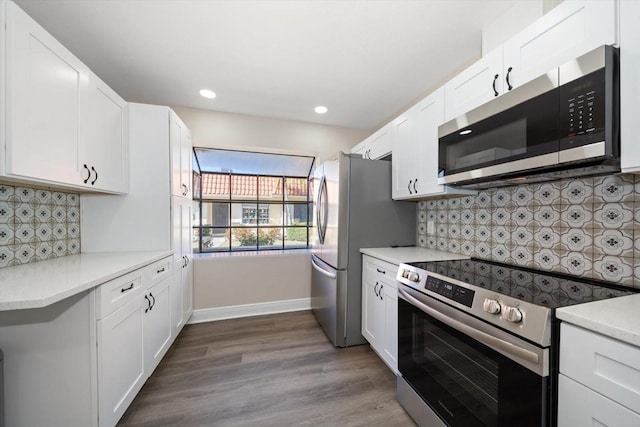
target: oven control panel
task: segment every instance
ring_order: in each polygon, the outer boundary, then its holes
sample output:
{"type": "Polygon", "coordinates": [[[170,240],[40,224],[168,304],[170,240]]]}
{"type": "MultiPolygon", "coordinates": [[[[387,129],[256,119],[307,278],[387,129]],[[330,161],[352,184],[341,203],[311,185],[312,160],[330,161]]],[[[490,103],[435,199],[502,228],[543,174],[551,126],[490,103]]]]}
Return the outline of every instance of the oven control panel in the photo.
{"type": "Polygon", "coordinates": [[[466,288],[432,276],[428,276],[426,282],[425,289],[429,290],[468,307],[471,308],[473,304],[473,300],[475,293],[475,291],[466,288]]]}

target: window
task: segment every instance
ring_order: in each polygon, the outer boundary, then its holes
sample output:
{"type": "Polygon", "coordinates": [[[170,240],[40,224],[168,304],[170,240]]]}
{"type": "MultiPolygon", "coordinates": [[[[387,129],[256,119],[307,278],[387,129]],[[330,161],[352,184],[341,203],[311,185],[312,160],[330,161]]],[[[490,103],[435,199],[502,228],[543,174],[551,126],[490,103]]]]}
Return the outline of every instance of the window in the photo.
{"type": "Polygon", "coordinates": [[[299,156],[291,156],[256,153],[231,152],[236,165],[241,165],[241,171],[255,173],[237,173],[232,162],[225,166],[222,161],[229,154],[228,150],[195,149],[200,169],[198,190],[199,215],[195,215],[193,239],[195,252],[263,250],[305,248],[309,246],[310,213],[313,209],[310,191],[309,176],[313,162],[313,157],[303,157],[307,163],[303,169],[292,167],[292,161],[300,163],[299,156]],[[237,162],[242,153],[246,155],[245,162],[237,162]],[[279,173],[283,175],[258,173],[265,170],[272,173],[279,173]],[[279,159],[282,163],[280,170],[275,166],[279,159]],[[211,165],[211,158],[217,162],[215,167],[211,165]],[[201,150],[206,150],[206,155],[198,155],[201,150]],[[220,152],[218,158],[211,152],[220,152]],[[202,164],[209,159],[209,166],[202,164]],[[291,173],[304,174],[298,177],[291,173]],[[270,156],[266,161],[264,156],[270,156]]]}

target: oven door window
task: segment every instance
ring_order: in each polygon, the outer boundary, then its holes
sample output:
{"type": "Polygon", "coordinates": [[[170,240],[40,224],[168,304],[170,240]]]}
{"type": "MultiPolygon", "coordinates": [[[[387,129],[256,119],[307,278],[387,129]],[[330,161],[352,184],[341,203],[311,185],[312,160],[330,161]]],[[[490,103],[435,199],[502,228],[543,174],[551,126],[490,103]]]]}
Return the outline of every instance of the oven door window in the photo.
{"type": "Polygon", "coordinates": [[[399,370],[402,376],[440,417],[448,425],[454,427],[480,426],[503,427],[516,425],[523,426],[546,426],[546,412],[547,379],[532,372],[480,343],[432,318],[403,300],[399,298],[399,370]]]}

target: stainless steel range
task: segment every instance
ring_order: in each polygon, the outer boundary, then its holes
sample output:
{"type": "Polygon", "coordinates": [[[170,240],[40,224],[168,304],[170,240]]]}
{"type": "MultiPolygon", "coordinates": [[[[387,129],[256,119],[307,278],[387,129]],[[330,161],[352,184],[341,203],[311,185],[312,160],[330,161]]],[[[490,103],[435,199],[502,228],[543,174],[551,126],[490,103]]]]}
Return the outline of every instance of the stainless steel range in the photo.
{"type": "Polygon", "coordinates": [[[420,426],[548,426],[555,425],[558,335],[554,312],[559,307],[630,294],[632,290],[600,282],[569,276],[536,271],[476,259],[400,264],[398,275],[398,400],[420,426]]]}

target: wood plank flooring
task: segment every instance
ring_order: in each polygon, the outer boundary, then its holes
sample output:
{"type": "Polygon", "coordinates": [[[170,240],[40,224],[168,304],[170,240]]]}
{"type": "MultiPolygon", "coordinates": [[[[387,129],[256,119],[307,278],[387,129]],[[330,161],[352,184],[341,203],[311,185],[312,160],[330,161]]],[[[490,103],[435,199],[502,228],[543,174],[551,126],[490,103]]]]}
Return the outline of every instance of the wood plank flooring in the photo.
{"type": "Polygon", "coordinates": [[[310,311],[305,311],[190,325],[186,326],[154,373],[148,380],[117,426],[390,426],[416,426],[395,399],[395,377],[368,345],[337,349],[328,340],[310,311]]]}

